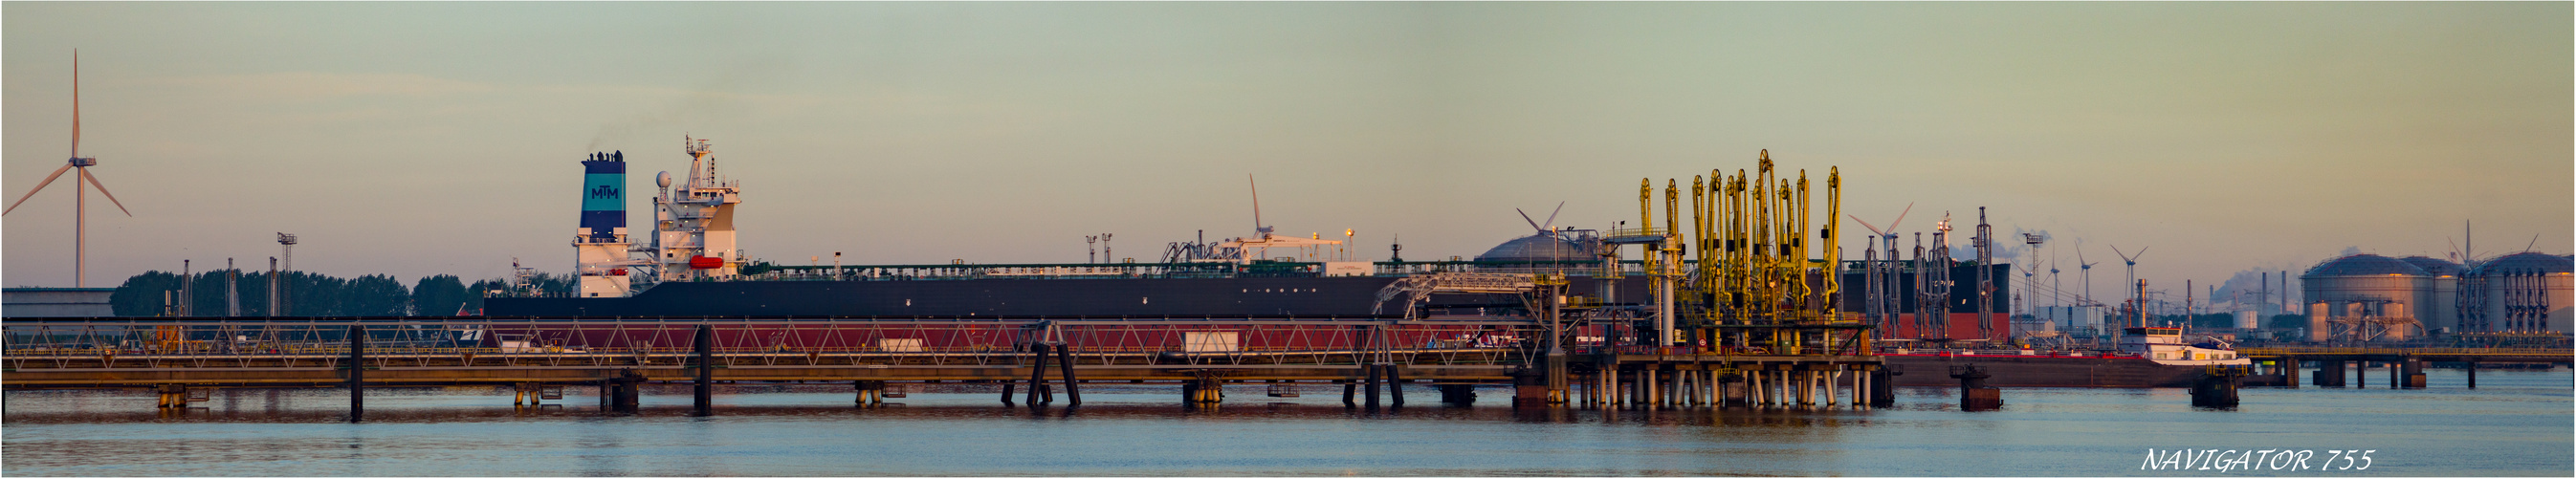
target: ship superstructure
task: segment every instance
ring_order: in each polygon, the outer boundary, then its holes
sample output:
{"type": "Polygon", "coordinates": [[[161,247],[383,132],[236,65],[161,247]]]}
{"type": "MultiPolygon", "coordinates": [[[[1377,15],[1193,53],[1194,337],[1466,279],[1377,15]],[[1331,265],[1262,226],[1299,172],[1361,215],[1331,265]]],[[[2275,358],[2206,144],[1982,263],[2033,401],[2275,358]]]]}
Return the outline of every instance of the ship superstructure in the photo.
{"type": "Polygon", "coordinates": [[[656,229],[655,244],[650,248],[656,279],[661,282],[675,282],[721,280],[738,275],[746,262],[737,246],[733,212],[741,200],[737,183],[723,180],[717,173],[716,159],[707,140],[684,137],[684,150],[691,158],[691,166],[684,179],[676,181],[666,172],[656,178],[657,185],[661,190],[655,199],[656,229]]]}
{"type": "Polygon", "coordinates": [[[2184,344],[2183,329],[2177,327],[2135,327],[2124,330],[2127,334],[2123,336],[2118,344],[2118,353],[2149,359],[2164,365],[2249,365],[2251,360],[2240,356],[2230,347],[2214,341],[2196,344],[2184,344]]]}

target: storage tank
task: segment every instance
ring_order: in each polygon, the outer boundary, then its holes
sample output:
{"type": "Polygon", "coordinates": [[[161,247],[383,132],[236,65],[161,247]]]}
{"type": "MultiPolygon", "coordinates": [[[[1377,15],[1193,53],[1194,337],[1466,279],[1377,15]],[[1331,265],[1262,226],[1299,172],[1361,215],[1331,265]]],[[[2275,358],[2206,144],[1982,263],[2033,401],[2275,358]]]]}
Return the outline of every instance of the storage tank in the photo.
{"type": "Polygon", "coordinates": [[[2461,265],[2447,260],[2422,256],[2412,256],[2401,259],[2424,270],[2430,277],[2430,287],[2423,299],[2427,301],[2412,309],[2428,330],[2444,328],[2459,330],[2459,310],[2457,286],[2465,270],[2461,265]]]}
{"type": "Polygon", "coordinates": [[[2325,341],[2329,339],[2330,328],[2328,324],[2330,307],[2328,303],[2322,301],[2309,303],[2307,318],[2307,333],[2309,341],[2325,341]]]}
{"type": "Polygon", "coordinates": [[[2553,331],[2562,333],[2576,331],[2571,325],[2570,306],[2576,279],[2571,279],[2571,273],[2576,273],[2576,257],[2527,252],[2494,258],[2477,264],[2462,275],[2458,288],[2460,330],[2487,332],[2506,331],[2529,332],[2553,331]]]}
{"type": "Polygon", "coordinates": [[[2255,310],[2236,311],[2236,328],[2243,329],[2254,329],[2259,328],[2259,315],[2255,310]]]}
{"type": "MultiPolygon", "coordinates": [[[[2357,254],[2324,261],[2301,275],[2303,296],[2312,301],[2320,301],[2335,305],[2329,310],[2341,310],[2339,317],[2358,317],[2373,316],[2404,317],[2404,311],[2418,310],[2431,301],[2433,278],[2420,267],[2403,260],[2371,254],[2357,254]],[[2396,307],[2381,306],[2377,304],[2390,304],[2396,307]]],[[[2390,326],[2382,339],[2401,340],[2419,335],[2423,329],[2419,326],[2390,326]]],[[[2312,324],[2319,322],[2312,317],[2312,324]]]]}

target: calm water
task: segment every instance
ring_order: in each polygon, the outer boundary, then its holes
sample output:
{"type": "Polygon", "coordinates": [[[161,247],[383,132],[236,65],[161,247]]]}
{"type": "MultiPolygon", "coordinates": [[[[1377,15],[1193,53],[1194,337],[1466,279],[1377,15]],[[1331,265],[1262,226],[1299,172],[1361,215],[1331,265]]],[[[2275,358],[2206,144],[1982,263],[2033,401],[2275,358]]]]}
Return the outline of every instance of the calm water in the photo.
{"type": "Polygon", "coordinates": [[[490,388],[371,390],[366,424],[342,423],[346,396],[333,389],[221,391],[183,415],[156,414],[149,392],[65,391],[7,392],[0,473],[15,476],[100,475],[1825,475],[2568,475],[2573,471],[2570,391],[2576,380],[2568,370],[2480,372],[2480,390],[2464,390],[2460,370],[2430,370],[2431,390],[2247,389],[2238,410],[2194,409],[2183,390],[2007,389],[2003,411],[1958,412],[1952,389],[1903,389],[1898,407],[1867,411],[1782,411],[1706,410],[1514,412],[1501,389],[1485,389],[1476,407],[1443,407],[1428,388],[1411,388],[1406,409],[1371,413],[1344,409],[1336,388],[1314,387],[1301,398],[1267,398],[1258,386],[1229,388],[1227,404],[1210,412],[1179,406],[1177,387],[1085,386],[1086,405],[1076,410],[1003,408],[985,386],[957,386],[946,393],[914,393],[899,406],[856,410],[841,386],[743,387],[718,395],[718,417],[690,417],[687,387],[649,390],[638,416],[601,416],[589,389],[573,388],[562,406],[513,409],[508,392],[490,388]],[[2140,470],[2149,448],[2374,450],[2367,470],[2202,471],[2140,470]]]}

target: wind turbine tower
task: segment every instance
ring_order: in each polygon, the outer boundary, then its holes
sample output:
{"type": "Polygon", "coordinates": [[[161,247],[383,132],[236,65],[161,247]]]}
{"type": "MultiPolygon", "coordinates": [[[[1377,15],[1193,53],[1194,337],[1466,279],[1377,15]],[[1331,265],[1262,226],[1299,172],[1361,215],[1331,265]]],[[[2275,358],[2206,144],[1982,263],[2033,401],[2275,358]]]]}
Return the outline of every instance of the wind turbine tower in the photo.
{"type": "Polygon", "coordinates": [[[2081,251],[2081,241],[2079,240],[2078,247],[2079,263],[2083,295],[2079,302],[2079,306],[2088,308],[2097,306],[2094,300],[2090,298],[2089,273],[2090,268],[2097,263],[2090,262],[2086,262],[2081,251]]]}
{"type": "MultiPolygon", "coordinates": [[[[2032,251],[2031,259],[2036,261],[2037,253],[2047,239],[2044,235],[2033,233],[2023,233],[2026,244],[2032,251]]],[[[2035,310],[2037,306],[2036,302],[2031,302],[2026,299],[2025,302],[2035,310]]],[[[2027,290],[2035,290],[2035,284],[2032,284],[2027,290]]],[[[2026,273],[2026,279],[2029,279],[2033,273],[2026,273]]],[[[2032,271],[2035,273],[2035,266],[2032,271]]]]}
{"type": "MultiPolygon", "coordinates": [[[[2143,315],[2143,291],[2144,285],[2136,279],[2134,268],[2136,264],[2135,259],[2142,256],[2151,247],[2142,247],[2138,253],[2132,254],[2126,253],[2117,249],[2116,245],[2111,245],[2115,252],[2123,258],[2126,268],[2126,284],[2134,284],[2135,291],[2129,303],[2133,309],[2139,311],[2141,316],[2143,315]]],[[[2120,327],[2106,327],[2112,334],[2115,344],[2120,327]]]]}
{"type": "Polygon", "coordinates": [[[67,164],[53,172],[28,193],[5,209],[0,209],[0,215],[5,215],[46,187],[66,171],[75,168],[79,168],[74,181],[75,188],[75,287],[85,287],[85,189],[83,185],[94,186],[127,216],[132,216],[86,168],[99,164],[96,158],[82,156],[78,154],[80,138],[80,121],[77,64],[77,52],[75,49],[73,61],[73,106],[71,154],[67,164]]]}

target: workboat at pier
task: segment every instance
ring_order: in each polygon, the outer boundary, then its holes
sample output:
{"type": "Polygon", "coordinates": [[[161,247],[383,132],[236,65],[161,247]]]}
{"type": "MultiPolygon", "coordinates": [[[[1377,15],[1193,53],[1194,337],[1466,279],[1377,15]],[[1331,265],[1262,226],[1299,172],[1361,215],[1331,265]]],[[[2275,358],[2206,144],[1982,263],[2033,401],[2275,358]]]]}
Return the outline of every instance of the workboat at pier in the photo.
{"type": "Polygon", "coordinates": [[[1997,349],[1979,350],[1916,350],[1894,349],[1881,353],[1887,363],[1904,371],[1896,377],[1899,386],[1957,386],[1958,380],[1947,376],[1951,366],[1976,365],[1992,376],[1984,383],[2000,387],[2188,387],[2212,366],[2250,366],[2251,360],[2236,353],[2229,345],[2216,341],[2185,345],[2181,328],[2140,327],[2127,329],[2115,351],[2046,351],[1997,349]]]}

